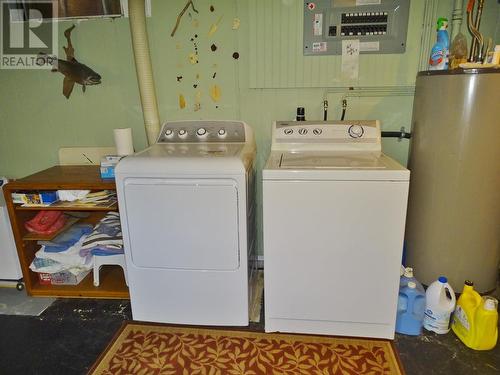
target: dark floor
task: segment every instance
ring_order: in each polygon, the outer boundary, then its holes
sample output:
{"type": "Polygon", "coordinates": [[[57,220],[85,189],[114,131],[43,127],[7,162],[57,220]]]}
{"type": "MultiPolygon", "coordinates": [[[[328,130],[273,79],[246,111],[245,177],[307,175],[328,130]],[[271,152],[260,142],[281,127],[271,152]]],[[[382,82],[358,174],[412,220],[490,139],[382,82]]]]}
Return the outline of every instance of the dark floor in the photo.
{"type": "MultiPolygon", "coordinates": [[[[0,315],[0,375],[28,375],[32,374],[57,375],[85,374],[89,368],[110,341],[124,320],[131,319],[130,303],[125,300],[59,299],[39,317],[0,315]]],[[[466,348],[451,332],[446,335],[425,334],[419,337],[397,335],[395,342],[407,374],[412,375],[452,374],[456,375],[487,374],[500,374],[500,344],[493,350],[485,352],[477,352],[466,348]]],[[[252,324],[249,328],[253,330],[263,330],[263,324],[252,324]]]]}

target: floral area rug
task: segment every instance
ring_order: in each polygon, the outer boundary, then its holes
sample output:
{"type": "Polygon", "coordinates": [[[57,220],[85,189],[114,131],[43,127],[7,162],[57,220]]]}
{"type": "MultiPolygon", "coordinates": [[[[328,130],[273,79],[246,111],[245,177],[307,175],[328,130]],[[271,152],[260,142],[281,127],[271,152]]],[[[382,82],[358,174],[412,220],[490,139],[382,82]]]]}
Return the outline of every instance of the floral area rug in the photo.
{"type": "Polygon", "coordinates": [[[350,374],[354,375],[367,374],[404,374],[391,341],[382,340],[303,335],[277,334],[216,329],[203,329],[174,326],[126,322],[112,342],[98,360],[89,373],[93,375],[143,374],[218,375],[235,375],[280,374],[284,375],[307,374],[350,374]]]}

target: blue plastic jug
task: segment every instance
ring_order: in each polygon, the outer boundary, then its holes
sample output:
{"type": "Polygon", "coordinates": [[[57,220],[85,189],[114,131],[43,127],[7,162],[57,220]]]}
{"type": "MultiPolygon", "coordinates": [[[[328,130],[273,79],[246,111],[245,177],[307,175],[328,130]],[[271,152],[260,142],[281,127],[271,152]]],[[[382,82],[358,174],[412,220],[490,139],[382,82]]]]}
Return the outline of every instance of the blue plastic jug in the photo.
{"type": "Polygon", "coordinates": [[[398,301],[398,308],[396,320],[396,332],[408,335],[413,335],[417,336],[421,334],[423,324],[425,307],[426,305],[425,293],[417,288],[417,284],[413,281],[409,281],[406,286],[401,287],[400,289],[398,301]]]}

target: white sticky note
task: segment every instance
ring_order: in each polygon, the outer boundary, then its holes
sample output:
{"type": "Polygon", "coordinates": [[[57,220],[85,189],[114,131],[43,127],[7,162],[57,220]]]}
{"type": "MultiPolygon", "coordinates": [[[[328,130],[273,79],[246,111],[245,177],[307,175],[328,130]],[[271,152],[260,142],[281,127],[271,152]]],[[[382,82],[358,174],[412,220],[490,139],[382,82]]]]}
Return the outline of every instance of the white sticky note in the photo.
{"type": "Polygon", "coordinates": [[[326,52],[327,50],[327,42],[314,42],[312,45],[312,51],[315,52],[326,52]]]}
{"type": "Polygon", "coordinates": [[[359,62],[360,42],[358,38],[353,40],[342,40],[342,64],[341,68],[342,78],[346,80],[357,80],[359,75],[359,62]]]}
{"type": "Polygon", "coordinates": [[[366,52],[369,51],[379,51],[380,49],[380,45],[379,41],[375,41],[371,42],[361,42],[360,45],[360,51],[366,52]]]}
{"type": "Polygon", "coordinates": [[[377,5],[381,4],[381,0],[356,0],[356,6],[365,5],[377,5]]]}

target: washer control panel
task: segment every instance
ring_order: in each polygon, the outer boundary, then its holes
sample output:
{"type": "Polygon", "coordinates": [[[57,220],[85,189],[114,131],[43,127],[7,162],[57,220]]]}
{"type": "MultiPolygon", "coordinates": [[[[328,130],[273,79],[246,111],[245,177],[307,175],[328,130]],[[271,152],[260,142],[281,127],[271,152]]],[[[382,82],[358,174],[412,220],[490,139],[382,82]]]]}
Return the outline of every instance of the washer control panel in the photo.
{"type": "Polygon", "coordinates": [[[243,122],[231,121],[206,121],[187,121],[167,122],[163,125],[158,138],[157,143],[194,143],[207,142],[211,143],[222,142],[236,142],[241,143],[245,142],[245,126],[243,122]]]}
{"type": "Polygon", "coordinates": [[[276,121],[274,129],[274,141],[278,143],[375,143],[380,142],[380,127],[378,121],[374,120],[361,120],[357,121],[276,121]]]}

